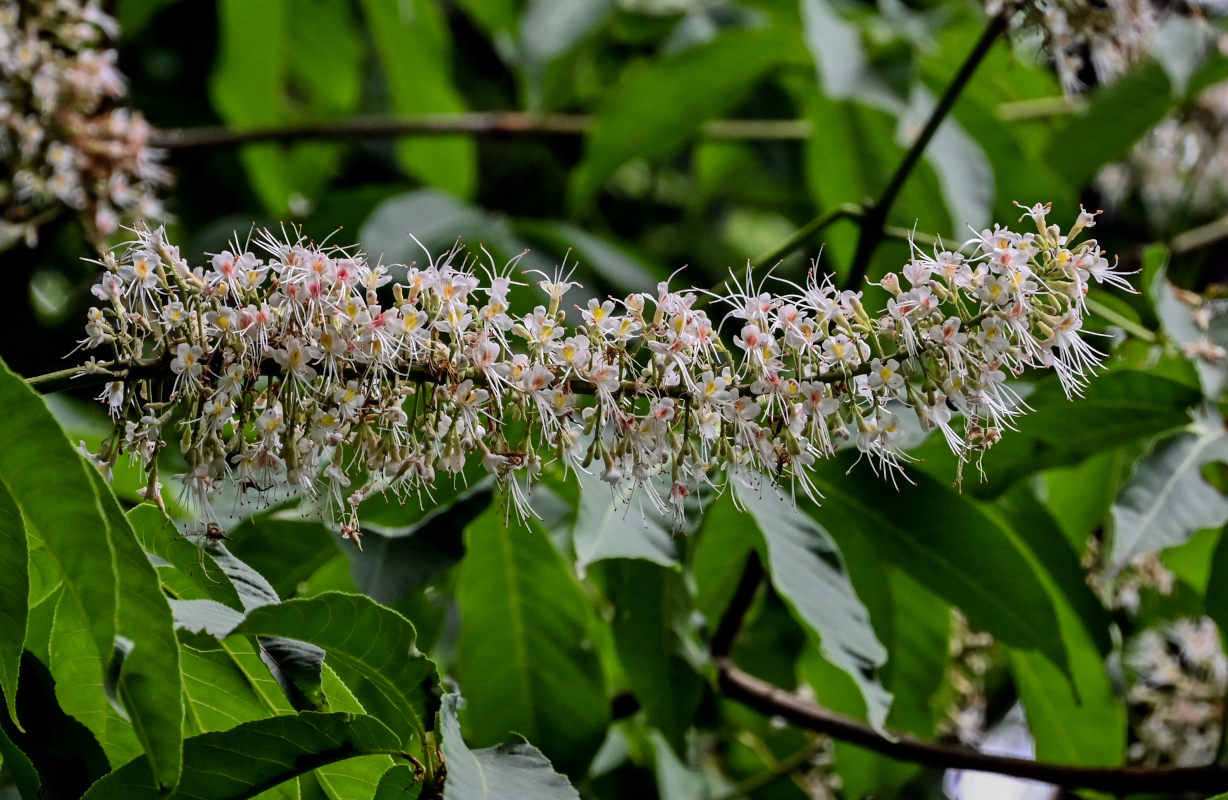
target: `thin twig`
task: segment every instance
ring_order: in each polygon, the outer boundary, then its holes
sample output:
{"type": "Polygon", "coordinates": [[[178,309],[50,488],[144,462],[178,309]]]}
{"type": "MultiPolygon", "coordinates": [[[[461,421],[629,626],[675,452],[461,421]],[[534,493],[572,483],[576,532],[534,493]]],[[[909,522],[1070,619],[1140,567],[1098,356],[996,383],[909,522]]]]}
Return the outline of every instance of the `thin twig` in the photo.
{"type": "MultiPolygon", "coordinates": [[[[443,113],[401,117],[351,117],[338,120],[318,121],[285,126],[239,129],[220,126],[156,130],[151,140],[153,146],[173,150],[225,147],[262,142],[455,135],[490,135],[494,136],[543,135],[581,136],[591,132],[595,117],[578,114],[548,114],[514,111],[443,113]]],[[[814,128],[808,120],[786,119],[729,119],[706,121],[699,129],[700,138],[727,140],[795,141],[809,139],[814,128]]]]}
{"type": "Polygon", "coordinates": [[[1214,793],[1228,790],[1228,767],[1215,764],[1196,767],[1080,767],[986,754],[963,748],[938,744],[899,734],[887,735],[857,720],[832,712],[745,672],[726,658],[716,659],[720,692],[764,714],[780,717],[798,726],[856,744],[896,760],[918,763],[934,768],[973,770],[1037,781],[1067,788],[1093,789],[1119,796],[1147,792],[1193,792],[1214,793]]]}
{"type": "Polygon", "coordinates": [[[819,215],[800,228],[785,241],[752,262],[756,265],[772,266],[803,244],[812,236],[837,221],[844,219],[859,219],[863,213],[863,208],[855,204],[843,204],[819,215]]]}
{"type": "Polygon", "coordinates": [[[883,237],[883,229],[893,205],[931,141],[980,64],[1007,25],[1007,17],[1000,13],[991,19],[975,45],[931,112],[924,126],[893,174],[888,184],[876,201],[866,209],[861,219],[861,231],[851,268],[846,280],[846,288],[856,288],[865,277],[873,254],[883,237]]]}
{"type": "Polygon", "coordinates": [[[731,652],[745,615],[753,601],[765,573],[757,553],[752,551],[749,555],[737,587],[727,606],[711,639],[709,647],[711,658],[716,659],[726,658],[731,652]]]}
{"type": "Polygon", "coordinates": [[[771,765],[765,770],[749,777],[732,786],[728,791],[711,800],[738,800],[784,777],[788,776],[808,763],[822,750],[823,740],[816,743],[810,743],[771,765]]]}

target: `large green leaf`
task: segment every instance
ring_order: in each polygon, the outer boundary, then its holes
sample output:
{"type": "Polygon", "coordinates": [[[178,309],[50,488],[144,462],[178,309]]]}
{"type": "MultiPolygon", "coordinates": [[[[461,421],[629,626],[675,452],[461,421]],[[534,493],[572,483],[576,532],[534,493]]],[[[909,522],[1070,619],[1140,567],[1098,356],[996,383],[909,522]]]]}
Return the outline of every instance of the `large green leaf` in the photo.
{"type": "Polygon", "coordinates": [[[159,576],[171,596],[181,600],[209,599],[223,604],[233,609],[243,608],[239,595],[231,581],[209,552],[181,535],[173,521],[161,510],[150,504],[141,504],[127,512],[127,517],[143,549],[167,563],[159,571],[159,576]]]}
{"type": "MultiPolygon", "coordinates": [[[[331,764],[315,770],[314,777],[331,800],[369,800],[376,794],[384,773],[393,767],[393,760],[388,755],[369,755],[331,764]]],[[[326,664],[323,670],[323,684],[329,710],[335,712],[341,711],[358,714],[366,713],[365,709],[341,678],[326,664]]]]}
{"type": "Polygon", "coordinates": [[[638,505],[623,501],[614,494],[609,485],[596,476],[577,472],[576,479],[581,488],[579,504],[572,534],[578,568],[583,572],[591,563],[610,558],[634,558],[647,560],[665,566],[674,566],[677,562],[677,547],[670,522],[649,506],[641,510],[638,505]]]}
{"type": "Polygon", "coordinates": [[[913,475],[915,483],[900,482],[895,491],[869,476],[848,474],[854,462],[847,454],[820,466],[816,483],[827,498],[816,516],[828,530],[838,528],[867,537],[884,557],[898,565],[926,588],[964,611],[973,623],[1009,645],[1038,650],[1062,669],[1066,661],[1065,649],[1059,638],[1052,636],[1058,622],[1053,604],[1036,573],[1014,539],[970,500],[927,476],[913,475]]]}
{"type": "Polygon", "coordinates": [[[109,771],[107,758],[87,728],[66,713],[56,701],[52,678],[45,666],[27,650],[21,653],[20,682],[15,705],[24,730],[18,730],[6,715],[0,715],[0,754],[25,798],[78,798],[93,781],[109,771]]]}
{"type": "MultiPolygon", "coordinates": [[[[90,638],[88,620],[69,595],[63,593],[57,603],[48,643],[49,665],[55,684],[55,693],[60,706],[89,729],[106,754],[112,766],[117,767],[140,755],[141,745],[133,729],[107,698],[103,690],[103,670],[106,663],[90,638]]],[[[109,649],[106,653],[108,660],[112,654],[109,649]]]]}
{"type": "Polygon", "coordinates": [[[579,796],[566,777],[556,772],[543,754],[529,743],[505,744],[485,749],[471,750],[463,740],[458,719],[459,696],[455,694],[444,695],[440,712],[440,727],[444,756],[448,769],[444,790],[444,800],[521,800],[526,797],[541,800],[579,800],[579,796]]]}
{"type": "Polygon", "coordinates": [[[609,712],[599,661],[589,640],[589,627],[594,623],[589,603],[558,552],[543,534],[507,525],[493,508],[465,529],[466,556],[461,565],[455,592],[462,620],[454,670],[470,704],[466,727],[473,741],[487,746],[507,739],[513,732],[524,736],[537,745],[567,774],[583,774],[605,733],[609,712]]]}
{"type": "Polygon", "coordinates": [[[374,795],[374,800],[418,800],[422,786],[420,782],[415,779],[411,768],[404,764],[399,764],[384,772],[380,779],[374,795]]]}
{"type": "MultiPolygon", "coordinates": [[[[247,128],[299,122],[352,113],[360,100],[363,47],[349,4],[315,0],[271,0],[259,3],[227,0],[218,4],[220,47],[209,85],[211,101],[223,120],[236,127],[247,128]]],[[[279,215],[289,212],[295,194],[309,198],[318,193],[337,165],[341,146],[324,142],[303,142],[289,145],[265,143],[247,145],[239,152],[253,187],[268,211],[279,215]]]]}
{"type": "Polygon", "coordinates": [[[16,694],[18,685],[21,655],[25,638],[30,597],[27,534],[20,510],[4,484],[0,481],[0,573],[6,577],[0,584],[0,691],[4,695],[10,718],[16,723],[16,694]]]}
{"type": "Polygon", "coordinates": [[[1122,569],[1135,555],[1154,552],[1184,542],[1199,529],[1222,526],[1228,519],[1228,499],[1204,479],[1201,472],[1204,465],[1216,461],[1228,461],[1228,436],[1217,413],[1200,420],[1195,431],[1181,433],[1157,443],[1153,450],[1136,463],[1134,470],[1112,508],[1113,528],[1113,544],[1109,561],[1112,570],[1122,569]]]}
{"type": "Polygon", "coordinates": [[[703,681],[689,658],[697,649],[688,636],[691,604],[683,578],[678,572],[639,560],[618,559],[603,562],[606,593],[614,609],[611,627],[620,662],[632,690],[650,723],[661,731],[679,752],[685,752],[685,734],[690,726],[702,693],[703,681]]]}
{"type": "Polygon", "coordinates": [[[877,728],[883,725],[891,703],[891,695],[881,685],[875,672],[887,661],[887,651],[876,636],[869,614],[852,584],[836,543],[819,522],[803,514],[791,503],[782,498],[753,492],[740,492],[738,499],[758,527],[766,548],[766,564],[773,585],[803,624],[819,638],[823,657],[852,676],[865,702],[868,720],[877,728]]]}
{"type": "Polygon", "coordinates": [[[438,680],[434,664],[417,649],[415,628],[404,617],[364,596],[335,593],[325,593],[310,598],[296,599],[252,609],[232,634],[287,637],[323,648],[334,662],[365,677],[373,692],[371,697],[362,699],[368,710],[388,723],[407,743],[413,739],[421,742],[436,704],[435,689],[438,680]]]}
{"type": "Polygon", "coordinates": [[[798,52],[800,43],[795,33],[773,28],[753,30],[736,30],[723,33],[711,42],[633,69],[605,95],[586,145],[585,154],[573,174],[568,195],[573,208],[586,207],[599,193],[606,179],[624,162],[633,158],[658,159],[671,155],[685,143],[705,120],[716,117],[735,105],[770,68],[798,52]]]}
{"type": "MultiPolygon", "coordinates": [[[[392,107],[397,113],[410,115],[431,112],[457,112],[465,110],[464,99],[452,84],[450,73],[451,45],[447,22],[438,4],[429,0],[362,0],[361,4],[383,66],[392,107]]],[[[450,137],[418,137],[405,139],[397,144],[397,161],[407,171],[424,182],[466,198],[473,194],[476,183],[476,147],[469,137],[459,135],[450,137]]]]}
{"type": "MultiPolygon", "coordinates": [[[[1050,584],[1055,600],[1059,597],[1076,617],[1083,632],[1103,657],[1107,657],[1112,649],[1110,630],[1112,621],[1109,614],[1089,586],[1077,551],[1069,544],[1058,525],[1028,486],[1019,483],[997,503],[999,524],[1012,532],[1031,554],[1038,574],[1050,584]]],[[[993,507],[987,507],[988,514],[997,512],[993,507]]]]}
{"type": "Polygon", "coordinates": [[[95,800],[241,800],[320,766],[363,755],[401,752],[398,737],[374,717],[345,713],[304,712],[300,714],[248,722],[226,731],[201,734],[185,741],[183,775],[179,786],[169,794],[161,793],[151,779],[150,768],[145,758],[137,759],[95,783],[83,797],[95,800]]]}
{"type": "Polygon", "coordinates": [[[138,543],[136,535],[111,491],[97,472],[90,471],[104,515],[118,580],[118,607],[116,615],[117,649],[124,653],[116,681],[116,690],[159,784],[168,788],[177,782],[180,771],[184,706],[178,647],[170,608],[154,567],[138,543]]]}
{"type": "Polygon", "coordinates": [[[95,651],[110,656],[115,631],[116,579],[106,536],[107,526],[85,464],[68,443],[45,404],[21,379],[0,363],[0,408],[5,409],[5,424],[0,427],[0,479],[34,535],[44,543],[63,580],[65,595],[75,605],[88,625],[84,632],[91,638],[95,651]]]}

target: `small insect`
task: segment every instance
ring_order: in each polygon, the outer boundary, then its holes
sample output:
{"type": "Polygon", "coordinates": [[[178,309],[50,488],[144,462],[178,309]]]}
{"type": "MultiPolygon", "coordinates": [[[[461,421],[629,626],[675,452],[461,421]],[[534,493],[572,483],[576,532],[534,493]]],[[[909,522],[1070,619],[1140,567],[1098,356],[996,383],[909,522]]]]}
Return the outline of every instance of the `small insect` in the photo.
{"type": "MultiPolygon", "coordinates": [[[[246,493],[250,488],[260,493],[266,493],[271,490],[272,486],[262,486],[253,479],[251,478],[245,478],[240,485],[241,492],[246,493]]],[[[210,523],[215,527],[217,525],[210,523]]]]}
{"type": "Polygon", "coordinates": [[[222,528],[217,523],[209,522],[202,536],[208,541],[226,541],[230,538],[222,528]]]}

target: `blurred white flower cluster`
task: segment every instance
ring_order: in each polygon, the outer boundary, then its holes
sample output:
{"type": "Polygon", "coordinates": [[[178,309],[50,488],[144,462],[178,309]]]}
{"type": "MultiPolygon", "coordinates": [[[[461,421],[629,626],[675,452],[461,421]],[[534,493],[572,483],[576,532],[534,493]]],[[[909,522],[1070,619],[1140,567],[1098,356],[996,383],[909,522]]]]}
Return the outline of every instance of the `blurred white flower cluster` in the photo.
{"type": "Polygon", "coordinates": [[[116,378],[103,393],[118,426],[94,459],[106,469],[124,451],[144,460],[156,490],[156,455],[165,442],[177,442],[189,466],[183,481],[208,518],[210,494],[227,482],[259,492],[275,485],[332,498],[348,536],[358,535],[355,507],[374,492],[428,496],[440,475],[455,481],[469,466],[492,474],[516,514],[532,514],[527,497],[545,462],[596,473],[623,496],[640,495],[683,525],[686,499],[697,492],[769,485],[818,499],[811,468],[845,441],[855,445],[876,472],[893,475],[902,465],[900,412],[912,412],[925,430],[939,429],[962,461],[986,450],[1025,408],[1006,381],[1030,367],[1055,369],[1068,393],[1077,393],[1102,358],[1081,336],[1089,282],[1131,287],[1094,241],[1075,239],[1095,218],[1084,211],[1066,234],[1046,221],[1046,205],[1026,209],[1036,231],[985,230],[956,251],[920,252],[880,283],[890,296],[884,309],[865,309],[860,292],[838,290],[812,272],[803,286],[780,280],[774,294],[750,276],[729,291],[673,290],[664,282],[653,292],[588,302],[575,326],[567,324],[564,299],[574,283],[564,269],[533,279],[545,299],[531,310],[509,307],[515,264],[480,263],[456,250],[394,273],[355,249],[315,244],[294,235],[262,231],[194,268],[159,230],[138,230],[137,240],[103,259],[83,346],[104,351],[81,371],[116,378]]]}
{"type": "Polygon", "coordinates": [[[1184,2],[1160,3],[1155,0],[987,0],[987,9],[991,14],[1008,13],[1012,29],[1026,36],[1038,36],[1043,50],[1052,62],[1064,91],[1075,95],[1085,89],[1086,70],[1089,66],[1098,83],[1110,83],[1124,73],[1129,66],[1144,57],[1164,16],[1185,11],[1190,5],[1184,2]]]}
{"type": "Polygon", "coordinates": [[[117,22],[101,10],[98,0],[57,0],[53,2],[0,1],[0,164],[0,202],[5,206],[0,222],[0,249],[19,241],[34,245],[40,225],[67,207],[80,214],[89,236],[97,243],[117,232],[124,216],[164,219],[165,214],[154,192],[171,179],[161,164],[162,152],[147,146],[152,128],[139,113],[120,106],[126,94],[125,80],[116,67],[117,52],[108,45],[118,32],[117,22]]]}
{"type": "Polygon", "coordinates": [[[1202,91],[1190,105],[1157,124],[1135,144],[1124,161],[1108,165],[1099,172],[1096,183],[1108,208],[1117,208],[1136,193],[1152,224],[1164,229],[1171,221],[1187,216],[1198,218],[1217,213],[1228,199],[1228,82],[1220,82],[1202,91]]]}
{"type": "Polygon", "coordinates": [[[1129,749],[1130,761],[1151,764],[1201,765],[1215,762],[1219,751],[1224,715],[1224,698],[1228,688],[1228,662],[1221,648],[1219,630],[1209,617],[1182,619],[1162,627],[1148,629],[1131,641],[1124,654],[1132,679],[1127,694],[1134,722],[1132,727],[1135,737],[1129,749]]]}

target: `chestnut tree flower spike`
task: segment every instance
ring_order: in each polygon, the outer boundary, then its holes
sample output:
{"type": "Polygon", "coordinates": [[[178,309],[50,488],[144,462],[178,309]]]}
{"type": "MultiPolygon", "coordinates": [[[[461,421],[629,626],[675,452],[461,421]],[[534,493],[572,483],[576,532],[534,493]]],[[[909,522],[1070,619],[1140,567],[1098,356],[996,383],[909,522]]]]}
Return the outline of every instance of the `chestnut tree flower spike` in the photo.
{"type": "MultiPolygon", "coordinates": [[[[1047,221],[1048,205],[1025,208],[1032,232],[998,227],[978,233],[956,250],[927,253],[914,246],[910,261],[880,281],[890,297],[884,309],[867,310],[858,291],[840,291],[813,270],[802,286],[776,279],[752,280],[720,294],[659,284],[654,291],[589,302],[569,325],[562,300],[574,284],[565,270],[534,283],[545,293],[543,305],[514,311],[507,302],[513,270],[488,267],[457,247],[423,265],[389,268],[352,247],[315,244],[293,233],[262,231],[193,267],[162,232],[138,227],[134,242],[104,257],[82,348],[110,351],[81,368],[128,384],[103,393],[117,427],[94,460],[105,466],[128,451],[155,476],[157,454],[166,442],[176,442],[188,464],[182,479],[189,496],[203,503],[226,483],[243,489],[278,487],[329,499],[347,536],[358,537],[357,506],[374,493],[429,496],[436,480],[459,480],[468,466],[491,474],[516,515],[531,516],[530,491],[546,463],[599,475],[621,496],[641,496],[683,525],[686,499],[696,492],[774,486],[818,500],[811,469],[845,442],[857,448],[877,473],[893,476],[901,469],[901,414],[912,413],[926,430],[939,429],[962,462],[985,451],[1026,407],[1006,382],[1029,368],[1054,369],[1068,395],[1079,394],[1103,357],[1083,336],[1084,295],[1095,282],[1129,287],[1093,239],[1079,241],[1047,221]],[[708,311],[722,313],[726,339],[708,311]]],[[[1085,211],[1071,230],[1077,234],[1095,223],[1085,211]]]]}

